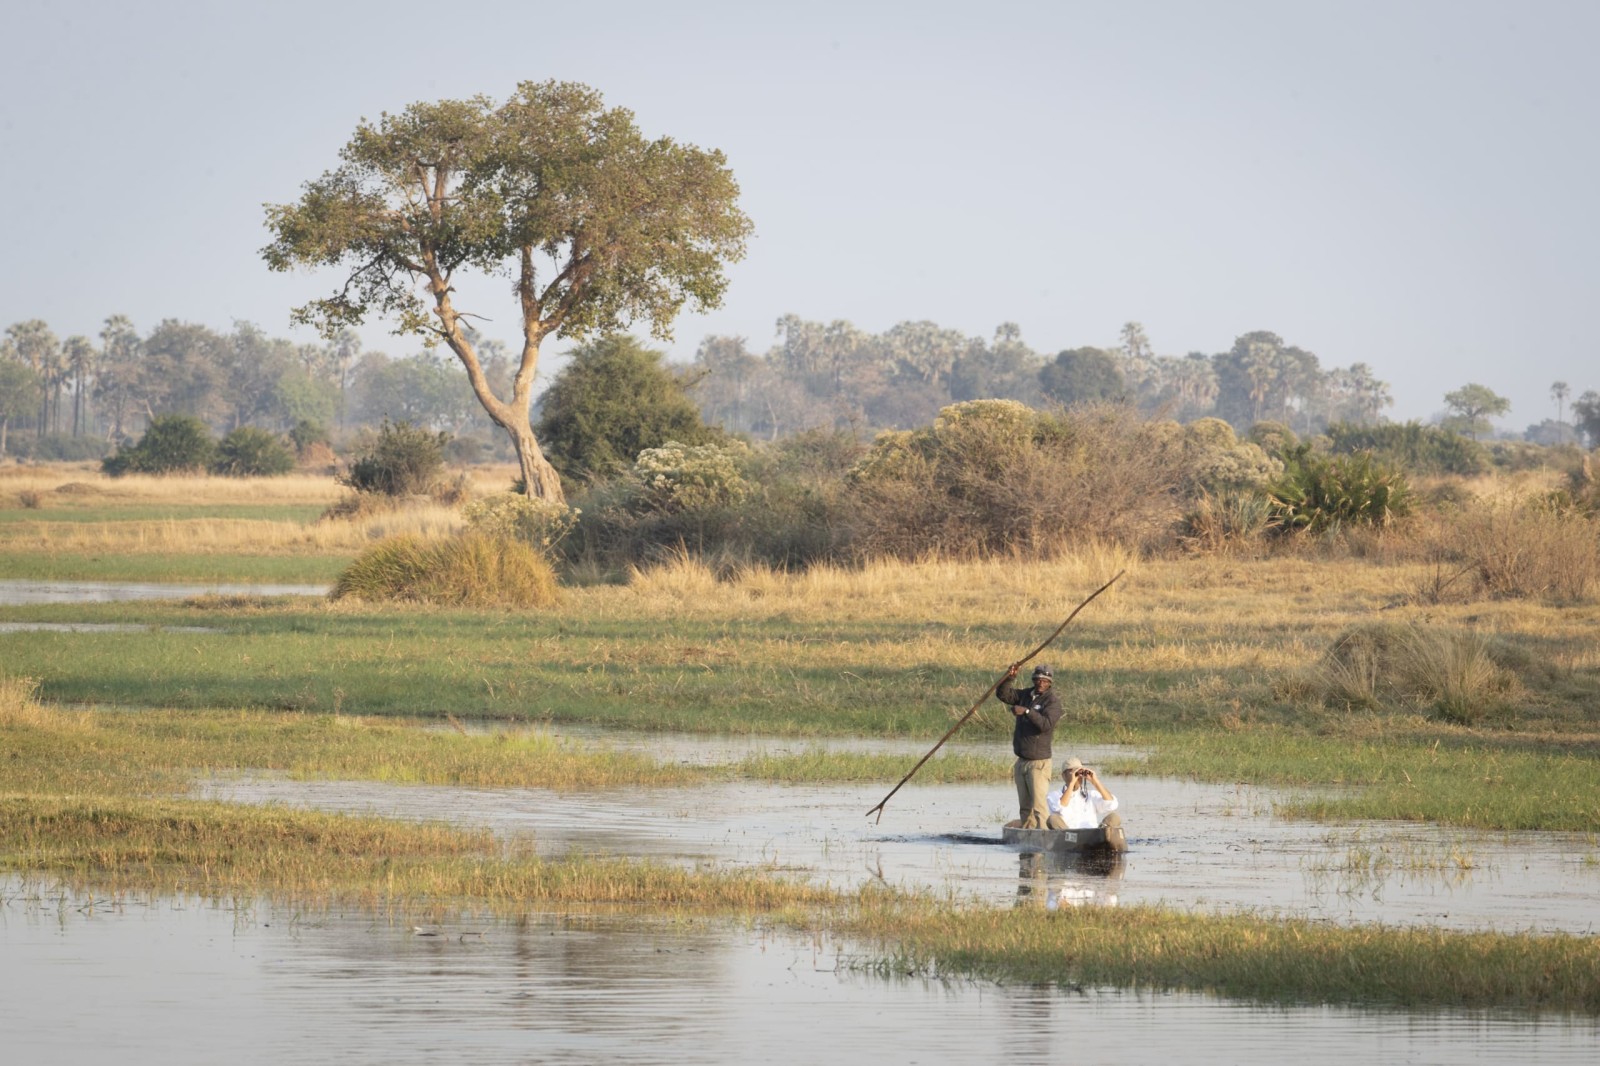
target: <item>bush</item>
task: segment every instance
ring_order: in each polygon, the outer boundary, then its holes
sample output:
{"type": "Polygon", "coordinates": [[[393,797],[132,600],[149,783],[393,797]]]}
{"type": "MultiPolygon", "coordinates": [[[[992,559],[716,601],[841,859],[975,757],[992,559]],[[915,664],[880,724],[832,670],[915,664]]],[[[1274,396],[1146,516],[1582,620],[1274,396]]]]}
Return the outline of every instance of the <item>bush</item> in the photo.
{"type": "Polygon", "coordinates": [[[471,533],[442,540],[427,540],[409,534],[388,538],[363,551],[337,579],[331,596],[370,601],[402,600],[442,605],[494,608],[543,608],[555,605],[558,595],[556,576],[547,560],[533,547],[520,541],[471,533]]]}
{"type": "Polygon", "coordinates": [[[501,493],[475,500],[465,505],[462,514],[470,530],[487,536],[520,541],[534,547],[547,557],[551,556],[559,544],[576,525],[580,512],[566,505],[517,493],[501,493]]]}
{"type": "Polygon", "coordinates": [[[750,487],[741,476],[738,463],[743,446],[738,444],[723,446],[712,444],[689,446],[676,441],[668,441],[664,446],[642,450],[633,464],[631,475],[639,483],[643,495],[651,507],[663,513],[701,511],[737,503],[749,495],[750,487]]]}
{"type": "Polygon", "coordinates": [[[1471,476],[1483,473],[1489,468],[1489,453],[1483,445],[1449,429],[1409,422],[1372,425],[1330,424],[1326,430],[1332,454],[1344,455],[1368,452],[1387,463],[1396,465],[1413,474],[1452,474],[1471,476]]]}
{"type": "Polygon", "coordinates": [[[850,475],[843,507],[851,524],[855,550],[864,555],[916,558],[933,552],[961,557],[1015,554],[1046,558],[1078,543],[1097,541],[1142,545],[1168,533],[1176,517],[1175,499],[1182,479],[1181,444],[1168,424],[1149,424],[1128,407],[1106,405],[1046,415],[1009,400],[979,400],[945,407],[931,429],[881,435],[850,475]]]}
{"type": "Polygon", "coordinates": [[[295,456],[279,437],[258,428],[245,426],[235,429],[225,436],[217,447],[217,456],[211,465],[212,472],[220,475],[236,477],[273,476],[285,474],[294,468],[295,456]]]}
{"type": "Polygon", "coordinates": [[[327,427],[319,422],[307,419],[300,419],[289,432],[289,438],[297,454],[302,456],[316,445],[331,446],[331,436],[327,427]]]}
{"type": "Polygon", "coordinates": [[[1290,452],[1283,475],[1269,491],[1273,513],[1272,526],[1281,533],[1307,532],[1312,533],[1334,532],[1346,526],[1384,527],[1410,511],[1410,493],[1404,475],[1366,453],[1328,457],[1313,455],[1308,445],[1301,445],[1290,452]]]}
{"type": "Polygon", "coordinates": [[[386,418],[375,437],[369,435],[358,447],[357,455],[346,474],[340,477],[340,482],[359,492],[395,496],[429,493],[437,483],[444,467],[443,451],[450,438],[447,433],[428,431],[405,421],[391,423],[386,418]]]}
{"type": "Polygon", "coordinates": [[[151,422],[139,442],[130,448],[123,449],[101,461],[104,472],[112,476],[134,473],[165,474],[179,472],[197,472],[206,469],[214,459],[217,448],[208,428],[201,420],[192,416],[175,414],[155,417],[151,422]]]}

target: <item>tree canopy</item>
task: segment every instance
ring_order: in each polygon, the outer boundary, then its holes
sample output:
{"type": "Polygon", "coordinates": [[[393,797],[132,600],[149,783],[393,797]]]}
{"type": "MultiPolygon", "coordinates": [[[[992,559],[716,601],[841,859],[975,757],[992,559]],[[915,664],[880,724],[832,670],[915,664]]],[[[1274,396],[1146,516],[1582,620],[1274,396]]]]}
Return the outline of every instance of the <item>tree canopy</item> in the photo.
{"type": "Polygon", "coordinates": [[[701,310],[717,306],[727,285],[723,265],[742,258],[751,223],[736,205],[738,189],[722,153],[642,136],[629,110],[604,107],[599,93],[579,83],[525,82],[500,106],[485,97],[414,104],[401,113],[362,123],[341,152],[342,165],[305,185],[299,202],[267,206],[267,223],[275,238],[262,252],[272,270],[335,266],[346,274],[335,294],[295,310],[295,321],[317,324],[328,336],[373,314],[393,320],[397,332],[428,335],[447,345],[464,367],[475,397],[516,446],[528,494],[561,500],[561,484],[531,430],[529,408],[541,343],[552,335],[580,340],[643,323],[663,339],[686,302],[701,310]],[[522,347],[508,396],[495,393],[466,328],[467,310],[456,307],[454,282],[464,270],[511,277],[521,319],[522,347]]]}

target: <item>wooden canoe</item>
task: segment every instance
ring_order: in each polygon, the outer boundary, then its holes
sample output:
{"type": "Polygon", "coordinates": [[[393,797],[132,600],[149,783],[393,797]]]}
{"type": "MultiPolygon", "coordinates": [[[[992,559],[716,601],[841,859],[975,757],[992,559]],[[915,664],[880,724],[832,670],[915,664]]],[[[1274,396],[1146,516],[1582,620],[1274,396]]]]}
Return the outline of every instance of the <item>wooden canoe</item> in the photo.
{"type": "Polygon", "coordinates": [[[1051,853],[1075,853],[1097,851],[1126,852],[1127,848],[1126,834],[1120,824],[1115,826],[1076,830],[1023,829],[1007,826],[1002,828],[1002,843],[1017,845],[1023,850],[1051,853]]]}

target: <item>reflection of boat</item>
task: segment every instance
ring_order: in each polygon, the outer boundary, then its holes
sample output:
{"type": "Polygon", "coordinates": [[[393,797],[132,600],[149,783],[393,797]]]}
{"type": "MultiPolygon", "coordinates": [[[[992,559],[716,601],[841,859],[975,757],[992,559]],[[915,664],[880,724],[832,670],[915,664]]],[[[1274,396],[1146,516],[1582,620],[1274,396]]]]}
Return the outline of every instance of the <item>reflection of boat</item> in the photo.
{"type": "Polygon", "coordinates": [[[1125,832],[1120,823],[1091,829],[1067,830],[1037,829],[1024,829],[1008,826],[1002,827],[1002,842],[1017,845],[1026,851],[1060,854],[1099,852],[1124,852],[1128,849],[1125,832]]]}

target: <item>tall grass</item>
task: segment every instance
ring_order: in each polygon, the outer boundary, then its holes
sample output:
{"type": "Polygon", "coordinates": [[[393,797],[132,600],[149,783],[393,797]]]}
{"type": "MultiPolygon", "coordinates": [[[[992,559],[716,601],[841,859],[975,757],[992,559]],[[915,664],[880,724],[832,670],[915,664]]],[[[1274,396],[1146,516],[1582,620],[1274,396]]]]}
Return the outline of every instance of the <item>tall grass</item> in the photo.
{"type": "Polygon", "coordinates": [[[557,599],[556,575],[542,553],[525,542],[470,533],[445,539],[428,539],[407,535],[389,538],[367,549],[341,574],[333,589],[333,597],[367,601],[404,600],[447,605],[501,608],[541,608],[553,606],[557,599]]]}
{"type": "Polygon", "coordinates": [[[1382,623],[1357,626],[1339,635],[1314,672],[1324,699],[1350,707],[1378,709],[1388,706],[1427,705],[1447,720],[1474,723],[1507,706],[1507,698],[1519,687],[1515,672],[1501,664],[1514,658],[1493,636],[1478,630],[1454,630],[1408,624],[1382,623]]]}
{"type": "Polygon", "coordinates": [[[1457,519],[1452,539],[1459,557],[1473,566],[1484,589],[1491,595],[1502,597],[1546,597],[1559,602],[1575,602],[1585,599],[1600,586],[1600,522],[1578,511],[1555,508],[1539,502],[1499,502],[1471,508],[1457,519]]]}

